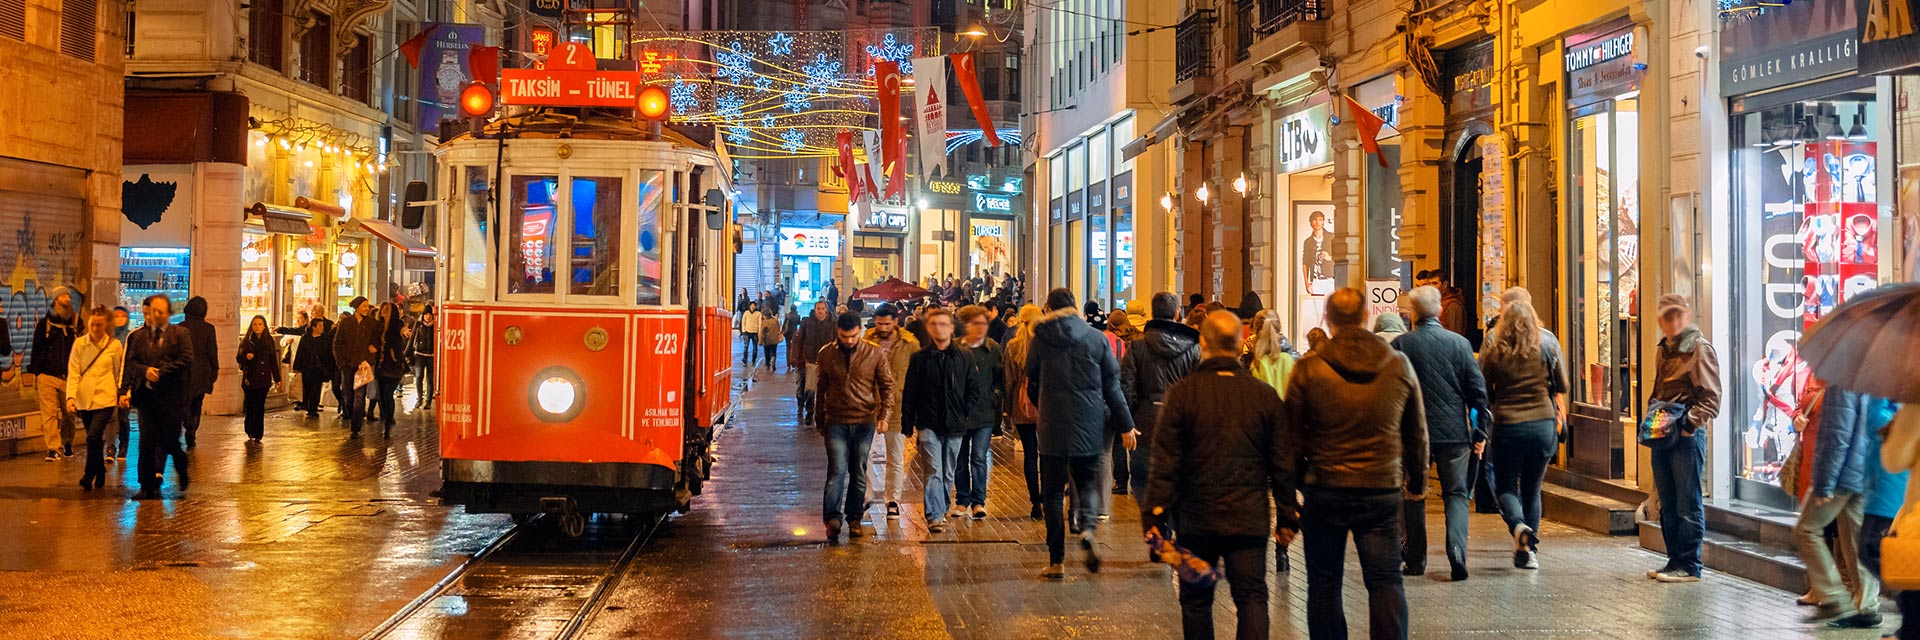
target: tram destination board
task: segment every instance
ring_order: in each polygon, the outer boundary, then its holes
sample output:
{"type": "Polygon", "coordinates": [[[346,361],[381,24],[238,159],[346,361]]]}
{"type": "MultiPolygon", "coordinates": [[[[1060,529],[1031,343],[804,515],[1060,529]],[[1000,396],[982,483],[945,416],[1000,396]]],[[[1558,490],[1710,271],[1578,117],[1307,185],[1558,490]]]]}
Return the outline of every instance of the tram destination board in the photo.
{"type": "Polygon", "coordinates": [[[634,71],[550,69],[507,69],[502,71],[501,102],[508,105],[602,107],[632,107],[636,104],[642,82],[640,72],[634,71]]]}

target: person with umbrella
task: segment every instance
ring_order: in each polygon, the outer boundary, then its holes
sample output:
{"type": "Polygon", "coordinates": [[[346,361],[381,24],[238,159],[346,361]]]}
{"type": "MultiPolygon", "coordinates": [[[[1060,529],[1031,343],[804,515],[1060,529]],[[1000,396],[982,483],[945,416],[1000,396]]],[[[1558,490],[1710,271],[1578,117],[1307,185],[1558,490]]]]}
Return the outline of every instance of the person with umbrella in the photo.
{"type": "Polygon", "coordinates": [[[1702,571],[1701,549],[1705,531],[1705,515],[1701,484],[1708,435],[1700,431],[1717,417],[1722,399],[1717,353],[1695,324],[1695,314],[1687,297],[1671,293],[1660,296],[1657,305],[1659,326],[1664,336],[1658,345],[1655,380],[1648,403],[1665,402],[1686,406],[1684,419],[1670,441],[1650,448],[1654,482],[1660,505],[1659,520],[1669,560],[1665,567],[1647,573],[1649,578],[1667,583],[1698,582],[1702,571]]]}

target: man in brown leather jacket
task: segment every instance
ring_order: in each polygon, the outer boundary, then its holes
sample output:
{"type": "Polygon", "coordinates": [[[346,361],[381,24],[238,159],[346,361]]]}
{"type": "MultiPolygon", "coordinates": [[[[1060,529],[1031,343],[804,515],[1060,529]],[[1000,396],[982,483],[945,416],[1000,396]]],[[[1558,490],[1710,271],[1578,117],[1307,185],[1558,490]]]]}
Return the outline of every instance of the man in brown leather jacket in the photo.
{"type": "Polygon", "coordinates": [[[829,461],[823,500],[823,515],[829,543],[837,541],[843,526],[851,520],[850,538],[863,536],[860,521],[866,510],[869,453],[876,425],[886,420],[896,381],[882,351],[862,339],[861,321],[856,313],[843,313],[837,318],[835,341],[814,353],[813,362],[818,368],[818,386],[813,409],[815,427],[825,438],[829,461]]]}

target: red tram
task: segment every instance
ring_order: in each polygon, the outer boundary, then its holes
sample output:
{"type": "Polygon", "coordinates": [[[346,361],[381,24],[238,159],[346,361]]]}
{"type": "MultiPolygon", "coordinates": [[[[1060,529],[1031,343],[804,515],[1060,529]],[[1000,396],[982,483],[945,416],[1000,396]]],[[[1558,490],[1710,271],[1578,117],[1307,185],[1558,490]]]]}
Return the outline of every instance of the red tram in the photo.
{"type": "Polygon", "coordinates": [[[729,418],[731,408],[730,291],[733,248],[730,170],[713,150],[669,131],[649,133],[646,124],[589,111],[533,110],[497,119],[479,136],[459,135],[436,150],[443,168],[439,245],[442,249],[437,412],[443,470],[442,501],[476,512],[561,515],[562,528],[575,529],[588,513],[655,513],[685,507],[709,473],[712,430],[729,418]]]}

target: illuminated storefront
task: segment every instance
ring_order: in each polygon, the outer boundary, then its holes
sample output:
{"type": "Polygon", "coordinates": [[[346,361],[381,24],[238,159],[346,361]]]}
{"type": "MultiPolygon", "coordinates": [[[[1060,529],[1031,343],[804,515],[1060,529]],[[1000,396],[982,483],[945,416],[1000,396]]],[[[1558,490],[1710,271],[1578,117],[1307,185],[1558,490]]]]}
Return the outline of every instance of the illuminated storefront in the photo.
{"type": "MultiPolygon", "coordinates": [[[[781,268],[790,289],[792,303],[805,307],[825,298],[828,282],[834,279],[841,250],[841,236],[837,230],[825,228],[791,228],[783,227],[778,230],[781,268]]],[[[842,301],[853,292],[852,288],[839,286],[842,301]]]]}
{"type": "MultiPolygon", "coordinates": [[[[1048,191],[1046,229],[1048,279],[1073,291],[1078,299],[1097,301],[1104,308],[1113,309],[1116,301],[1136,298],[1131,252],[1123,262],[1117,252],[1111,257],[1095,254],[1117,244],[1117,238],[1126,237],[1130,245],[1135,222],[1133,207],[1137,178],[1134,172],[1135,158],[1127,156],[1122,148],[1135,139],[1135,118],[1129,115],[1086,132],[1041,162],[1048,191]]],[[[1026,209],[1017,200],[1012,204],[1019,210],[1026,209]]],[[[1031,296],[1045,292],[1030,291],[1031,296]]]]}

